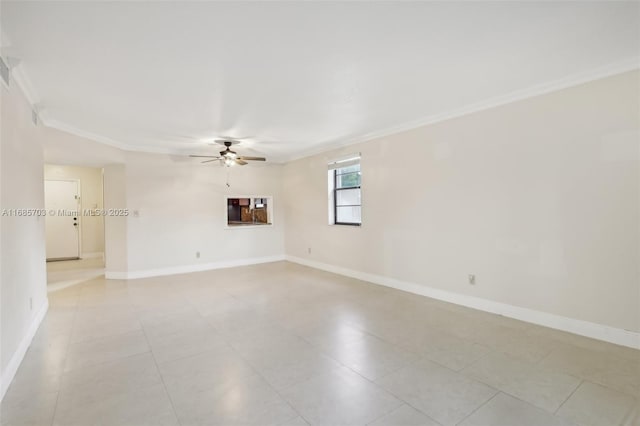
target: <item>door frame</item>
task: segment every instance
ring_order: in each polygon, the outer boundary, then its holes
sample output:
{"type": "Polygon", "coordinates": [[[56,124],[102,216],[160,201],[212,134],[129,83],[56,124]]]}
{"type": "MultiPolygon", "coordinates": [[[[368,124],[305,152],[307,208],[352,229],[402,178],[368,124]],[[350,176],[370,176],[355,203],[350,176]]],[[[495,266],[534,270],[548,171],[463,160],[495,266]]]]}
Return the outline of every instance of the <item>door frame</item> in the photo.
{"type": "Polygon", "coordinates": [[[78,194],[76,199],[78,206],[77,205],[78,217],[78,258],[46,258],[46,261],[49,262],[69,260],[78,260],[82,259],[82,194],[81,179],[61,178],[55,178],[53,179],[44,179],[44,182],[50,181],[54,181],[75,182],[76,184],[78,194]]]}

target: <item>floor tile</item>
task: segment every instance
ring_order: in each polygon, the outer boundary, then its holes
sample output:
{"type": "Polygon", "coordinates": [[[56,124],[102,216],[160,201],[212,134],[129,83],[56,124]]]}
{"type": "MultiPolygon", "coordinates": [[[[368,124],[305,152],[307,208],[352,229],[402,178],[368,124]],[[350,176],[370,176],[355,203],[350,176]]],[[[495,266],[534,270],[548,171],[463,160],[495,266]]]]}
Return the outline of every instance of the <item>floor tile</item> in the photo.
{"type": "Polygon", "coordinates": [[[256,375],[251,375],[222,381],[206,390],[198,392],[178,390],[170,388],[171,397],[178,417],[182,425],[232,425],[236,424],[249,425],[277,425],[285,423],[298,417],[298,413],[262,379],[256,375]]]}
{"type": "Polygon", "coordinates": [[[155,341],[165,336],[169,336],[173,334],[184,332],[192,329],[207,328],[208,324],[204,318],[195,310],[186,310],[164,316],[151,319],[147,317],[142,322],[145,334],[151,341],[155,341]]]}
{"type": "Polygon", "coordinates": [[[401,401],[355,373],[346,369],[342,369],[322,376],[318,376],[284,389],[281,393],[294,408],[311,424],[324,425],[360,425],[369,423],[402,404],[401,401]]]}
{"type": "Polygon", "coordinates": [[[158,363],[162,363],[194,355],[227,346],[223,339],[208,325],[194,327],[171,334],[155,337],[149,337],[151,349],[158,363]]]}
{"type": "Polygon", "coordinates": [[[165,384],[171,393],[193,393],[202,392],[245,377],[255,375],[255,370],[230,347],[220,347],[213,351],[209,351],[187,357],[158,364],[159,370],[165,384]]]}
{"type": "Polygon", "coordinates": [[[82,404],[103,399],[107,399],[115,395],[139,388],[149,387],[163,384],[154,359],[150,352],[135,355],[102,363],[97,366],[93,365],[73,369],[63,375],[60,388],[60,398],[69,400],[76,404],[82,404]]]}
{"type": "Polygon", "coordinates": [[[562,345],[555,349],[539,363],[540,367],[546,370],[564,372],[614,389],[640,398],[640,354],[636,359],[621,357],[613,353],[570,345],[562,345]]]}
{"type": "Polygon", "coordinates": [[[307,426],[310,424],[304,420],[305,419],[300,416],[297,417],[280,424],[280,426],[307,426]]]}
{"type": "Polygon", "coordinates": [[[395,372],[376,381],[382,387],[443,425],[453,425],[459,422],[492,397],[497,393],[495,389],[432,362],[425,360],[395,372]]]}
{"type": "Polygon", "coordinates": [[[3,404],[10,405],[16,405],[21,402],[33,398],[36,394],[49,393],[57,393],[59,389],[62,378],[62,374],[46,374],[38,370],[33,371],[22,369],[14,378],[2,401],[3,404]]]}
{"type": "Polygon", "coordinates": [[[371,426],[438,426],[438,423],[424,414],[408,405],[404,404],[371,423],[368,424],[371,426]]]}
{"type": "Polygon", "coordinates": [[[125,426],[134,425],[139,426],[150,425],[178,425],[171,402],[163,385],[156,385],[149,387],[138,388],[118,393],[104,399],[100,399],[80,404],[70,398],[63,398],[59,399],[53,424],[57,426],[80,425],[120,425],[125,426]]]}
{"type": "Polygon", "coordinates": [[[504,393],[499,393],[497,395],[460,423],[460,426],[512,426],[516,425],[521,426],[572,426],[570,422],[559,418],[548,412],[504,393]]]}
{"type": "Polygon", "coordinates": [[[614,345],[391,289],[285,262],[133,280],[96,279],[49,293],[50,307],[1,405],[0,424],[74,425],[215,424],[342,425],[387,424],[519,424],[529,425],[584,424],[640,426],[637,409],[640,392],[640,351],[614,345]]]}
{"type": "Polygon", "coordinates": [[[228,343],[241,354],[247,360],[254,365],[262,367],[272,367],[278,365],[287,365],[311,354],[319,353],[319,350],[301,338],[279,327],[270,325],[264,325],[263,327],[246,332],[238,333],[233,336],[227,337],[228,343]]]}
{"type": "Polygon", "coordinates": [[[45,344],[36,343],[35,345],[30,346],[18,370],[18,375],[39,376],[57,374],[62,374],[68,357],[69,347],[69,336],[65,335],[59,335],[50,340],[45,344]]]}
{"type": "Polygon", "coordinates": [[[558,416],[565,418],[581,426],[593,426],[610,425],[633,424],[631,420],[637,421],[639,401],[631,396],[620,393],[597,384],[587,382],[583,382],[580,386],[566,402],[560,408],[557,413],[558,416]]]}
{"type": "Polygon", "coordinates": [[[461,371],[462,373],[548,411],[553,413],[579,385],[580,379],[567,374],[543,370],[532,364],[513,359],[503,354],[493,352],[461,371]]]}
{"type": "Polygon", "coordinates": [[[511,358],[533,363],[537,363],[550,354],[553,350],[559,346],[558,342],[552,339],[536,335],[522,333],[515,338],[497,347],[496,351],[504,353],[511,358]]]}
{"type": "Polygon", "coordinates": [[[220,334],[226,336],[235,336],[239,334],[251,332],[263,328],[265,325],[270,324],[270,320],[262,315],[242,309],[232,313],[212,314],[205,316],[206,321],[220,334]]]}
{"type": "Polygon", "coordinates": [[[39,392],[34,394],[27,398],[23,398],[18,401],[11,398],[5,398],[0,407],[0,421],[3,426],[39,426],[51,424],[56,406],[58,394],[57,392],[43,393],[39,392]]]}
{"type": "Polygon", "coordinates": [[[79,318],[76,322],[71,335],[71,342],[75,343],[92,340],[104,337],[119,335],[141,330],[141,326],[137,318],[133,316],[127,317],[116,318],[109,321],[95,321],[87,322],[79,318]]]}
{"type": "Polygon", "coordinates": [[[301,354],[285,363],[276,363],[268,365],[262,364],[258,364],[254,367],[259,374],[273,387],[279,391],[301,382],[308,380],[314,377],[329,374],[342,368],[339,363],[319,353],[306,353],[301,354]]]}
{"type": "Polygon", "coordinates": [[[315,345],[327,355],[369,379],[374,380],[398,369],[416,360],[418,356],[388,343],[374,336],[346,327],[305,337],[315,345]]]}
{"type": "Polygon", "coordinates": [[[431,332],[423,335],[421,339],[419,349],[414,343],[414,347],[427,358],[453,370],[458,371],[469,365],[485,355],[491,350],[487,347],[469,340],[440,332],[431,332]]]}
{"type": "Polygon", "coordinates": [[[142,331],[136,331],[125,334],[106,337],[85,342],[76,343],[70,345],[65,365],[65,371],[67,372],[75,368],[90,366],[117,359],[148,352],[150,349],[146,339],[142,331]]]}

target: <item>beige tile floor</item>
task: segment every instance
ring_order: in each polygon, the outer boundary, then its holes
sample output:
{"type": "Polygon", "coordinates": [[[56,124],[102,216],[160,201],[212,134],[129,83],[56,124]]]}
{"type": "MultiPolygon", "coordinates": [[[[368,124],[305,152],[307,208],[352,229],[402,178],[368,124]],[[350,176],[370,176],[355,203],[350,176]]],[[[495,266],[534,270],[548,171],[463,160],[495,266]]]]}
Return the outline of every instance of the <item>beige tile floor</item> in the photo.
{"type": "Polygon", "coordinates": [[[269,264],[159,278],[124,281],[98,279],[50,293],[50,309],[2,404],[1,425],[196,425],[205,424],[306,425],[575,425],[639,425],[640,369],[639,352],[284,262],[269,264]]]}
{"type": "Polygon", "coordinates": [[[46,266],[47,272],[47,283],[48,291],[56,291],[89,280],[100,277],[104,275],[104,260],[101,258],[90,258],[85,259],[47,262],[46,266]]]}

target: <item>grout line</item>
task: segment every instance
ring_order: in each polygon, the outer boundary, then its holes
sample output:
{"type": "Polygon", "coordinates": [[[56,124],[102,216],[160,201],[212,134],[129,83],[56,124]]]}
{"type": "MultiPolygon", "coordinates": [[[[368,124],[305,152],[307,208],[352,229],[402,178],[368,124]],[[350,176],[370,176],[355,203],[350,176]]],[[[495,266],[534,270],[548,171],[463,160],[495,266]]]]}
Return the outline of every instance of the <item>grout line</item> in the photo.
{"type": "Polygon", "coordinates": [[[557,414],[562,407],[574,394],[582,385],[584,382],[584,380],[580,380],[577,386],[576,387],[563,401],[553,413],[553,414],[557,414]]]}
{"type": "MultiPolygon", "coordinates": [[[[492,388],[496,389],[500,392],[516,399],[526,404],[551,414],[555,414],[559,409],[573,394],[581,384],[583,380],[567,373],[562,373],[562,374],[573,377],[579,380],[578,384],[574,390],[566,397],[562,404],[556,410],[552,412],[546,409],[536,405],[531,402],[525,400],[520,397],[505,390],[500,387],[497,387],[491,384],[486,382],[479,378],[471,377],[466,374],[463,375],[470,379],[486,385],[492,388]]],[[[540,371],[545,371],[536,364],[529,365],[535,370],[540,371]]],[[[515,361],[519,363],[524,363],[528,364],[528,362],[516,359],[515,361]]],[[[476,361],[476,362],[488,355],[496,352],[490,352],[476,361]]],[[[474,362],[459,372],[461,372],[474,364],[474,362]]]]}
{"type": "MultiPolygon", "coordinates": [[[[228,336],[222,334],[207,320],[207,316],[204,315],[198,310],[196,305],[186,297],[184,297],[185,302],[194,309],[197,313],[205,322],[210,329],[218,335],[218,336],[224,343],[237,357],[245,362],[253,372],[257,376],[270,388],[300,417],[307,423],[311,424],[278,390],[274,388],[264,376],[257,370],[255,366],[240,354],[233,346],[230,342],[228,336]]],[[[240,298],[224,289],[220,290],[227,296],[237,301],[246,307],[251,307],[240,298]]],[[[171,362],[189,358],[209,351],[204,351],[196,354],[192,354],[170,361],[171,362]]],[[[175,407],[165,383],[165,389],[168,395],[179,423],[181,424],[180,420],[175,412],[175,407]]],[[[156,362],[156,367],[159,368],[154,354],[154,359],[156,362]]],[[[163,383],[164,385],[164,379],[159,371],[163,383]]]]}
{"type": "Polygon", "coordinates": [[[403,404],[390,410],[379,416],[367,423],[368,426],[387,415],[399,409],[404,405],[406,405],[411,408],[417,411],[438,425],[443,425],[434,419],[426,413],[414,406],[410,403],[389,392],[393,396],[399,399],[403,404]]]}
{"type": "MultiPolygon", "coordinates": [[[[325,356],[334,361],[341,366],[369,382],[378,389],[395,397],[400,401],[405,403],[407,402],[396,396],[381,387],[376,383],[359,373],[324,351],[322,349],[294,331],[283,327],[278,320],[274,320],[274,325],[283,330],[287,334],[300,339],[316,349],[321,356],[325,356]]],[[[272,386],[255,368],[251,363],[239,354],[256,372],[271,388],[289,404],[294,411],[300,415],[307,423],[311,424],[311,422],[295,409],[287,399],[283,397],[281,393],[272,386]]],[[[313,375],[298,382],[290,384],[288,387],[292,387],[309,380],[318,375],[313,375]]],[[[400,407],[402,404],[389,411],[390,412],[400,407]]],[[[400,366],[396,371],[404,367],[405,366],[400,366]]],[[[357,331],[364,332],[361,330],[353,328],[357,331]]],[[[379,339],[376,335],[371,337],[379,339]]],[[[241,302],[243,300],[238,298],[241,302]]],[[[232,349],[236,352],[235,348],[232,349]]],[[[383,414],[384,415],[389,414],[387,413],[383,414]]]]}
{"type": "MultiPolygon", "coordinates": [[[[383,387],[378,383],[375,380],[379,380],[409,366],[414,365],[422,359],[419,358],[397,368],[392,371],[386,373],[374,380],[372,380],[366,377],[359,372],[335,358],[316,345],[301,336],[298,336],[315,348],[323,355],[333,360],[344,368],[350,371],[368,382],[377,389],[392,396],[402,403],[372,420],[367,424],[371,423],[396,410],[405,404],[413,408],[423,414],[430,419],[436,421],[432,417],[412,405],[398,395],[383,387]]],[[[437,420],[436,423],[440,424],[437,420]]]]}
{"type": "MultiPolygon", "coordinates": [[[[315,345],[303,336],[298,334],[299,330],[285,327],[286,321],[277,315],[273,316],[273,308],[277,309],[279,303],[284,301],[280,298],[285,297],[284,302],[291,302],[302,304],[313,304],[313,301],[309,301],[303,298],[299,301],[295,298],[287,299],[287,295],[283,296],[278,293],[275,300],[268,299],[265,304],[257,304],[250,298],[252,294],[243,291],[236,294],[230,293],[228,288],[220,288],[221,295],[225,295],[237,301],[243,306],[253,310],[281,330],[288,336],[293,336],[305,342],[315,349],[319,355],[325,356],[329,359],[335,361],[337,365],[365,380],[374,386],[380,391],[396,398],[401,402],[430,418],[428,415],[385,388],[376,382],[386,377],[393,374],[402,369],[415,364],[424,359],[469,379],[482,383],[484,381],[468,376],[464,371],[492,354],[501,353],[501,350],[491,347],[489,351],[473,361],[458,371],[441,364],[436,361],[431,360],[423,354],[419,353],[414,353],[412,350],[406,349],[400,344],[391,343],[384,338],[347,320],[348,326],[364,336],[369,336],[388,345],[397,350],[410,354],[417,355],[417,359],[406,363],[402,363],[399,367],[385,373],[375,379],[370,379],[334,358],[331,354],[324,351],[321,346],[315,345]],[[251,302],[247,303],[243,297],[247,297],[251,302]]],[[[175,293],[186,305],[194,308],[199,317],[204,319],[208,327],[218,334],[220,338],[233,352],[240,359],[244,360],[253,372],[259,377],[296,413],[305,421],[311,423],[263,376],[253,364],[246,359],[230,344],[231,336],[244,333],[244,331],[238,332],[231,334],[220,334],[218,330],[197,308],[194,302],[185,297],[185,289],[175,293]]],[[[159,365],[155,355],[152,350],[149,338],[145,329],[140,319],[140,314],[139,305],[129,303],[133,311],[136,315],[143,334],[149,347],[149,351],[135,354],[113,360],[105,361],[101,363],[91,365],[86,367],[97,368],[102,364],[141,355],[150,352],[153,357],[156,369],[160,377],[172,407],[176,419],[180,424],[180,420],[177,415],[174,404],[163,377],[159,369],[159,365]]],[[[64,361],[65,366],[69,355],[69,351],[72,344],[72,336],[78,325],[78,314],[83,307],[80,305],[81,295],[85,289],[81,289],[78,299],[73,307],[73,314],[71,328],[71,334],[67,343],[66,351],[64,361]]],[[[516,396],[485,383],[488,386],[496,391],[494,395],[475,409],[459,422],[462,422],[487,404],[499,394],[507,395],[539,410],[539,407],[516,396]]],[[[544,410],[552,415],[558,412],[561,408],[586,381],[578,377],[579,382],[573,390],[553,413],[544,410]]],[[[539,364],[550,356],[557,348],[554,347],[544,356],[536,362],[532,363],[522,360],[516,361],[530,365],[535,369],[540,369],[539,364]]],[[[321,375],[315,373],[296,382],[282,389],[285,391],[288,387],[297,385],[313,379],[321,375]]],[[[51,422],[54,423],[58,407],[61,385],[58,388],[53,416],[51,422]]],[[[378,417],[370,422],[372,422],[400,408],[402,404],[394,407],[378,417]]],[[[348,299],[348,303],[354,303],[362,307],[369,308],[367,304],[348,299]]],[[[208,352],[205,351],[185,356],[178,359],[184,359],[208,352]]],[[[333,323],[322,320],[320,324],[325,324],[331,327],[333,323]]],[[[64,372],[64,366],[61,374],[61,378],[65,376],[69,372],[64,372]]],[[[205,285],[196,288],[212,288],[205,285]]],[[[129,291],[129,287],[127,282],[125,289],[129,291]]],[[[468,340],[476,344],[482,344],[472,340],[468,340]]],[[[457,337],[466,340],[467,338],[457,337]]],[[[231,315],[235,312],[231,310],[231,315]]],[[[128,297],[132,297],[129,293],[128,297]]]]}
{"type": "Polygon", "coordinates": [[[175,417],[179,425],[183,425],[176,411],[174,402],[169,391],[167,387],[163,376],[160,371],[157,359],[152,349],[152,346],[143,325],[139,317],[139,313],[136,311],[136,317],[141,326],[144,337],[147,344],[155,365],[158,376],[159,376],[166,393],[168,399],[171,405],[172,410],[175,417]]]}
{"type": "Polygon", "coordinates": [[[490,398],[482,404],[475,409],[470,413],[458,422],[455,424],[458,425],[460,424],[479,410],[486,405],[492,400],[498,396],[501,392],[500,390],[496,390],[496,393],[490,398]]]}
{"type": "MultiPolygon", "coordinates": [[[[235,354],[247,364],[254,372],[254,373],[264,381],[266,385],[274,391],[294,412],[308,424],[311,425],[311,422],[306,418],[290,403],[288,399],[283,396],[280,391],[275,388],[259,371],[256,366],[238,352],[238,350],[230,343],[225,338],[225,342],[235,354]]],[[[295,384],[290,385],[294,386],[295,384]]],[[[297,383],[303,383],[302,382],[297,383]]]]}
{"type": "MultiPolygon", "coordinates": [[[[55,425],[55,420],[58,409],[58,407],[64,376],[69,373],[65,371],[70,348],[72,344],[72,340],[74,332],[76,325],[77,315],[79,308],[80,300],[82,289],[78,291],[77,299],[73,311],[72,323],[68,340],[66,347],[63,365],[62,366],[62,371],[60,375],[60,382],[58,385],[58,390],[51,420],[51,426],[55,425]]],[[[47,312],[47,318],[51,313],[51,311],[47,312]]]]}

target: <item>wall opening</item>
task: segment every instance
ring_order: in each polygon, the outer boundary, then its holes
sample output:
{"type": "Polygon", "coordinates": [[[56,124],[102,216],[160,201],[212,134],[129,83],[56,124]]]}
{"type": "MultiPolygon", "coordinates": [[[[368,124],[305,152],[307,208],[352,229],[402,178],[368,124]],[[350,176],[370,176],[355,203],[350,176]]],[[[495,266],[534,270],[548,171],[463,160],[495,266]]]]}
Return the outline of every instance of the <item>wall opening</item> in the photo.
{"type": "Polygon", "coordinates": [[[104,275],[104,242],[105,238],[104,215],[103,172],[102,168],[58,165],[44,165],[45,224],[47,271],[47,282],[50,289],[98,277],[104,275]]]}

